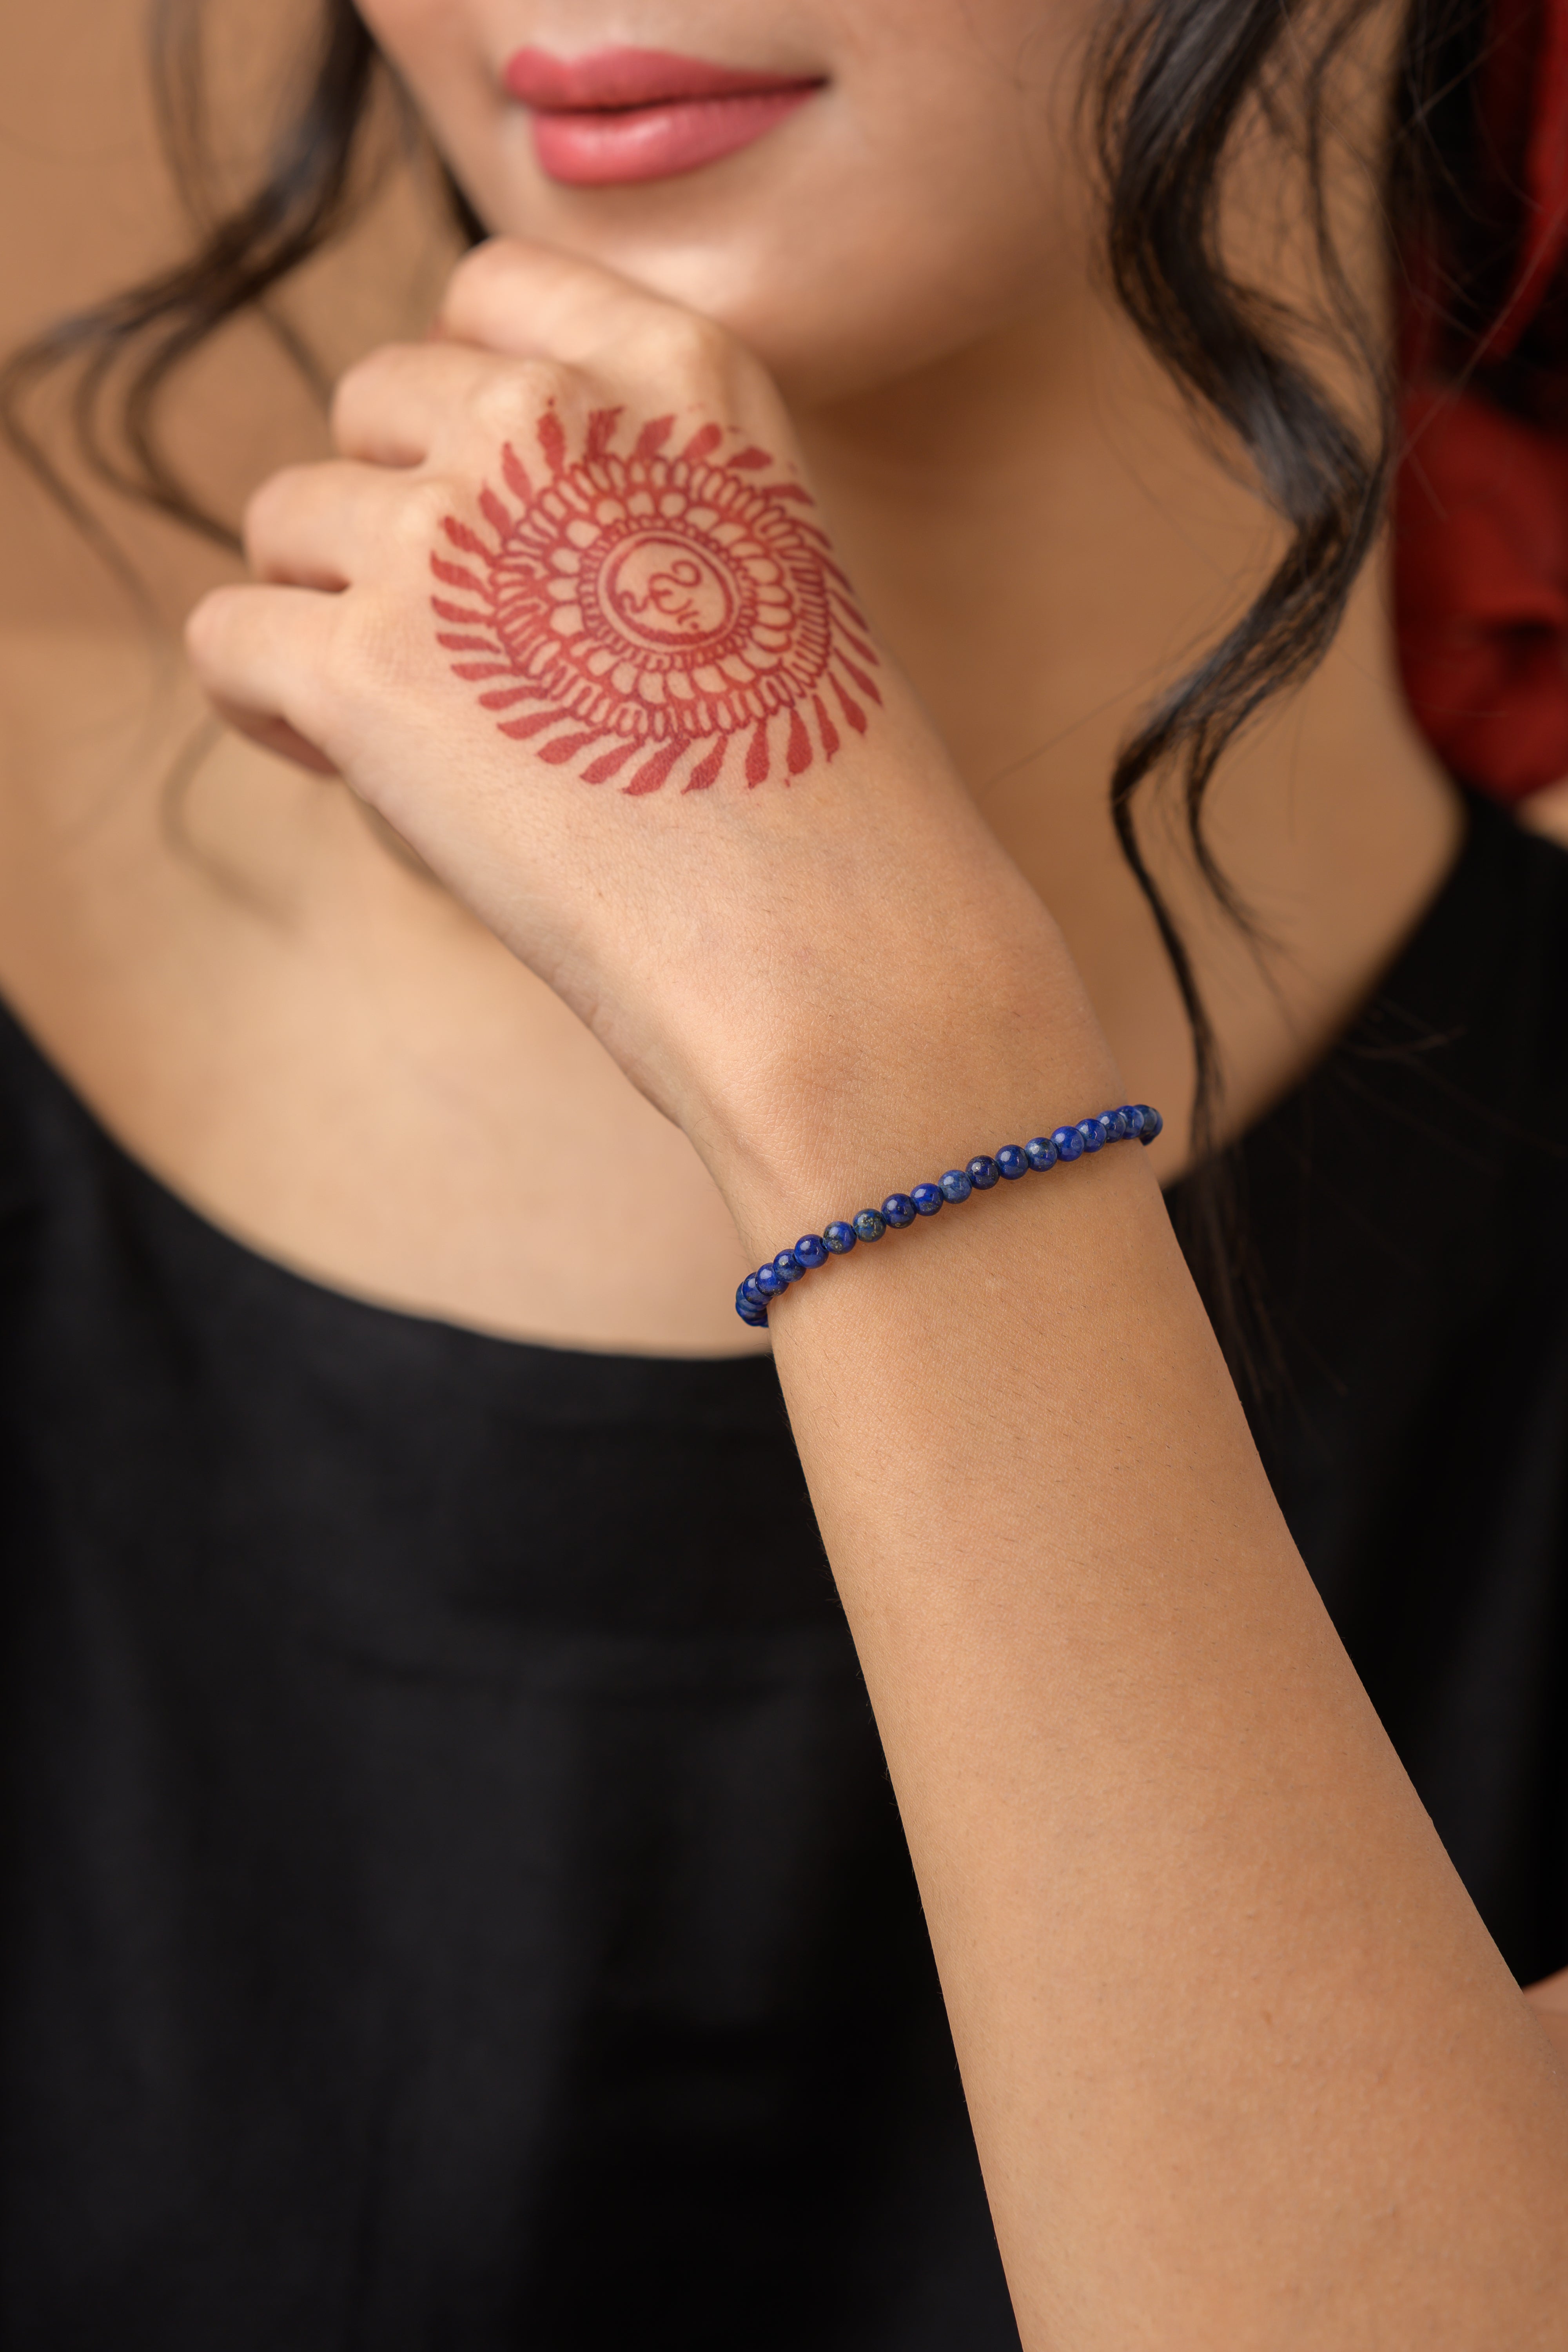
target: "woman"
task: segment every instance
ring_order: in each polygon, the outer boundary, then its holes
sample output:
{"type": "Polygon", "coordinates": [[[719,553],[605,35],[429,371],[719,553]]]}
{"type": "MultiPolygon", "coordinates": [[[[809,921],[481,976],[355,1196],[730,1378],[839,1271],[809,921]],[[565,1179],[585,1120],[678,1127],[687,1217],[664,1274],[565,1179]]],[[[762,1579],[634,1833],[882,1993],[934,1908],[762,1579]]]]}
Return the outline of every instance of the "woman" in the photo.
{"type": "MultiPolygon", "coordinates": [[[[225,861],[185,855],[178,791],[51,833],[42,786],[15,798],[7,1047],[16,1927],[8,2026],[12,2337],[35,2344],[1548,2345],[1568,2340],[1568,2078],[1519,1986],[1568,1963],[1562,1854],[1564,877],[1560,854],[1459,795],[1402,696],[1375,551],[1387,161],[1420,367],[1440,376],[1518,257],[1520,205],[1477,265],[1444,239],[1486,209],[1452,164],[1492,120],[1487,25],[1363,9],[1301,34],[1241,0],[1166,0],[1086,59],[1091,12],[1010,0],[621,11],[366,0],[362,13],[489,242],[457,268],[431,339],[373,352],[336,389],[331,458],[272,475],[247,510],[250,572],[192,614],[194,671],[232,728],[225,861]],[[1088,73],[1113,168],[1115,303],[1075,97],[1088,73]],[[1142,785],[1162,763],[1189,778],[1202,859],[1142,785]],[[1173,1187],[1253,1430],[1165,1213],[1173,1187]]],[[[344,11],[268,202],[77,344],[196,329],[282,273],[329,222],[370,47],[344,11]]],[[[144,436],[142,486],[182,503],[144,436]]]]}

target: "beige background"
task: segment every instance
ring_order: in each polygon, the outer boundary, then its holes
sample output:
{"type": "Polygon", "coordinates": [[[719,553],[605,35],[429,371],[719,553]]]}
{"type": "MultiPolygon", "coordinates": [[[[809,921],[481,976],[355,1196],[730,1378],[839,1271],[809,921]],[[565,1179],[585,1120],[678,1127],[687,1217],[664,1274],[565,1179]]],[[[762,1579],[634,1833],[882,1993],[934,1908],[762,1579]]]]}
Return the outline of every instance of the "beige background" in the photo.
{"type": "MultiPolygon", "coordinates": [[[[0,344],[6,352],[53,317],[112,291],[187,250],[191,236],[157,152],[144,64],[143,0],[14,0],[0,19],[0,205],[6,228],[0,278],[0,344]]],[[[314,267],[288,293],[287,306],[332,373],[379,340],[422,331],[453,251],[431,198],[428,169],[395,167],[373,212],[344,247],[314,267]]],[[[268,336],[253,323],[235,328],[195,366],[172,411],[171,446],[206,495],[229,515],[237,514],[247,488],[276,464],[324,446],[319,408],[268,336]]],[[[0,459],[0,628],[125,627],[130,617],[124,597],[9,454],[0,459]]],[[[259,127],[276,116],[300,28],[311,13],[300,0],[210,0],[216,126],[223,153],[241,172],[258,152],[259,127]]],[[[160,609],[173,622],[227,564],[181,531],[99,494],[102,510],[154,587],[160,609]]],[[[385,147],[397,146],[396,129],[386,123],[385,147]]]]}

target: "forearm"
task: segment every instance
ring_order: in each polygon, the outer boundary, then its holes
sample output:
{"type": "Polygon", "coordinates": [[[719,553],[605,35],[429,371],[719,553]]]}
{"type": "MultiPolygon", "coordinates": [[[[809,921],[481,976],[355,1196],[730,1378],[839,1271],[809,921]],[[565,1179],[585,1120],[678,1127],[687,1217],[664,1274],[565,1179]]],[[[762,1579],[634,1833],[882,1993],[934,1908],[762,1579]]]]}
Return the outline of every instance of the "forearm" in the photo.
{"type": "MultiPolygon", "coordinates": [[[[773,1317],[781,1377],[882,1731],[928,1909],[1004,2249],[1029,2346],[1480,2344],[1562,2341],[1568,2091],[1404,1780],[1284,1532],[1141,1153],[1126,1146],[887,1240],[792,1291],[773,1317]]],[[[335,768],[563,998],[704,1154],[756,1254],[981,1150],[1109,1104],[1121,1089],[1052,922],[978,818],[912,698],[859,635],[858,692],[815,738],[760,720],[746,751],[708,665],[693,725],[612,793],[637,732],[609,752],[576,716],[593,666],[543,694],[539,633],[511,612],[519,532],[616,439],[634,472],[706,417],[678,467],[723,447],[821,611],[847,604],[802,482],[763,445],[790,446],[775,394],[709,331],[556,254],[497,247],[464,264],[445,313],[455,344],[381,355],[339,391],[340,463],[269,485],[248,519],[253,556],[271,583],[211,597],[192,619],[192,654],[218,706],[264,741],[335,768]],[[431,580],[470,600],[433,629],[431,580]]],[[[763,625],[752,649],[782,694],[780,652],[821,646],[801,617],[763,625]]],[[[716,536],[701,561],[750,595],[716,536]]],[[[562,598],[564,637],[586,645],[582,610],[562,598]]]]}
{"type": "MultiPolygon", "coordinates": [[[[1348,1664],[1282,1524],[1142,1153],[1125,1148],[993,1194],[847,1259],[793,1289],[772,1313],[776,1357],[822,1528],[864,1664],[926,1905],[1009,2274],[1028,2346],[1161,2344],[1560,2343],[1568,2333],[1562,2202],[1568,2176],[1568,2088],[1456,1879],[1348,1664]]],[[[1017,944],[1013,967],[1039,953],[1042,1013],[1032,1035],[973,991],[962,1053],[945,1020],[884,1024],[881,1087],[860,1057],[852,1102],[805,1122],[795,1193],[776,1139],[768,1175],[737,1181],[743,1229],[760,1255],[895,1187],[1118,1098],[1096,1029],[1046,948],[1017,944]],[[820,1191],[824,1129],[846,1154],[837,1192],[820,1191]]]]}

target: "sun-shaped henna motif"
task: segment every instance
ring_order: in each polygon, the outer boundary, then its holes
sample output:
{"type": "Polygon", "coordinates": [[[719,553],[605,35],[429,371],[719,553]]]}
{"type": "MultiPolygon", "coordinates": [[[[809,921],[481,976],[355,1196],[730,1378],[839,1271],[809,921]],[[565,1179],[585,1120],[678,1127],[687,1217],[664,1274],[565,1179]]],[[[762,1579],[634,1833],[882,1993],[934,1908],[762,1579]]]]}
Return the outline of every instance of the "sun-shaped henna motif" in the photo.
{"type": "Polygon", "coordinates": [[[710,787],[731,769],[753,786],[778,773],[789,780],[839,750],[841,723],[864,733],[877,657],[805,490],[754,446],[721,455],[729,434],[708,424],[672,455],[673,415],[648,422],[625,456],[613,447],[622,411],[607,408],[589,416],[581,457],[570,457],[559,417],[546,411],[536,431],[543,466],[536,481],[509,445],[501,451],[501,474],[515,508],[488,486],[478,501],[489,534],[452,517],[442,527],[452,551],[431,556],[432,571],[448,593],[431,599],[457,677],[485,684],[479,701],[547,762],[576,764],[591,784],[626,776],[624,792],[650,793],[681,771],[682,790],[710,787]]]}

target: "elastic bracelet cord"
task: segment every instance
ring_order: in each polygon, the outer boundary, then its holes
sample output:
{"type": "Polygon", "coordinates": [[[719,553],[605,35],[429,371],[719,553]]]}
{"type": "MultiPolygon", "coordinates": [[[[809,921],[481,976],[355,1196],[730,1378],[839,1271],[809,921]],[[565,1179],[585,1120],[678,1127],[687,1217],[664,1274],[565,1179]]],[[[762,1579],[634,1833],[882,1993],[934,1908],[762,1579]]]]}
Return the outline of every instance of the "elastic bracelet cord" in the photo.
{"type": "Polygon", "coordinates": [[[846,1255],[860,1243],[875,1243],[889,1229],[898,1230],[996,1185],[1098,1152],[1110,1143],[1136,1139],[1147,1146],[1163,1131],[1161,1113],[1148,1105],[1126,1105],[1021,1145],[1004,1145],[993,1155],[976,1156],[963,1169],[951,1169],[934,1181],[916,1184],[909,1193],[894,1192],[878,1209],[864,1209],[849,1220],[830,1222],[820,1234],[808,1234],[746,1277],[736,1292],[736,1314],[750,1327],[766,1326],[770,1303],[831,1256],[846,1255]]]}

